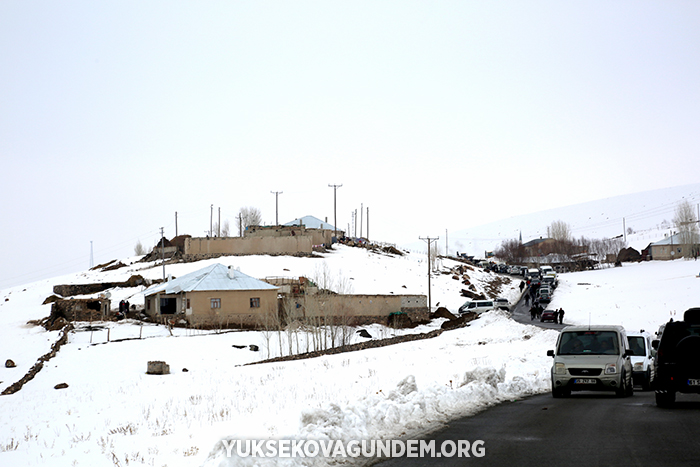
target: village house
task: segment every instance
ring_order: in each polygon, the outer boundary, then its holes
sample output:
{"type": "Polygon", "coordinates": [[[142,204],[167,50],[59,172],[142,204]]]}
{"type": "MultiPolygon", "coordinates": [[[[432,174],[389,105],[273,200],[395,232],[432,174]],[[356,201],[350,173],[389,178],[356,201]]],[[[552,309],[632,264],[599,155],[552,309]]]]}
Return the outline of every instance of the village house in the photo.
{"type": "Polygon", "coordinates": [[[675,234],[667,237],[662,240],[650,244],[647,248],[652,260],[668,260],[677,259],[682,257],[691,258],[698,254],[698,245],[684,243],[681,234],[675,234]]]}
{"type": "Polygon", "coordinates": [[[157,321],[164,320],[184,320],[191,325],[237,327],[264,326],[277,312],[278,287],[249,276],[229,266],[218,263],[150,288],[145,291],[144,311],[157,321]]]}

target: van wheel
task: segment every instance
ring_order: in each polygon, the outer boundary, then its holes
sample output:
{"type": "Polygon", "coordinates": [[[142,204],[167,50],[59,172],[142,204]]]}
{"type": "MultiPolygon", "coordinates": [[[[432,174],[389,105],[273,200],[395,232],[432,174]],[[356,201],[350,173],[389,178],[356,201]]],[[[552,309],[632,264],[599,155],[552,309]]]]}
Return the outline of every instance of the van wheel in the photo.
{"type": "Polygon", "coordinates": [[[627,379],[625,374],[622,374],[620,380],[620,385],[615,391],[616,396],[622,398],[622,397],[626,397],[628,394],[627,383],[627,379]]]}
{"type": "Polygon", "coordinates": [[[651,370],[652,369],[648,368],[645,374],[644,378],[642,382],[642,390],[647,391],[651,389],[651,370]]]}
{"type": "Polygon", "coordinates": [[[634,383],[632,377],[630,377],[629,381],[627,384],[627,389],[625,395],[626,397],[630,397],[633,396],[634,392],[634,383]]]}

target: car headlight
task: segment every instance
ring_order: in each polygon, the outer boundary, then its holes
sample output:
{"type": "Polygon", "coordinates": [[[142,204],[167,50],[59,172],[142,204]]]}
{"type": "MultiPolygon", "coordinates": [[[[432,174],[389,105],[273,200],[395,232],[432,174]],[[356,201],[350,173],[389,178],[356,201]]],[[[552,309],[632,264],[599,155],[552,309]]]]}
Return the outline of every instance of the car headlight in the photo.
{"type": "Polygon", "coordinates": [[[556,363],[555,366],[555,374],[560,375],[565,375],[566,373],[566,368],[564,363],[556,363]]]}
{"type": "Polygon", "coordinates": [[[608,374],[616,374],[616,364],[614,363],[608,363],[605,368],[604,374],[605,372],[606,376],[608,374]]]}
{"type": "Polygon", "coordinates": [[[643,362],[638,362],[634,364],[633,371],[644,371],[644,367],[643,362]]]}

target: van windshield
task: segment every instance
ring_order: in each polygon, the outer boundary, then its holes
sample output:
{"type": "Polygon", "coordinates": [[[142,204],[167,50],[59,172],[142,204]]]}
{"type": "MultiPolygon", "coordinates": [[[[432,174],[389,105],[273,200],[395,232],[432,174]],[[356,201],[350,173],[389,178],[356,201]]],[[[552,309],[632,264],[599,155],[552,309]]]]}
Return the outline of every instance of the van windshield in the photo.
{"type": "Polygon", "coordinates": [[[629,346],[633,353],[633,356],[642,356],[642,357],[646,356],[645,345],[645,341],[644,337],[635,336],[633,337],[628,337],[629,346]]]}
{"type": "Polygon", "coordinates": [[[562,333],[558,350],[558,354],[563,355],[612,355],[619,354],[617,339],[617,333],[613,331],[597,331],[590,330],[586,331],[571,331],[562,333]]]}

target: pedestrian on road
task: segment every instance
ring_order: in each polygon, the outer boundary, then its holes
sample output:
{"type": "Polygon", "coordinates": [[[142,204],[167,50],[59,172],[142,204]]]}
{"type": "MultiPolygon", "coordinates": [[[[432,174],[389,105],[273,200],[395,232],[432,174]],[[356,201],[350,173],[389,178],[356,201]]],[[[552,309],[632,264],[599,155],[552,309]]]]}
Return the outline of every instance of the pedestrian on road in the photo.
{"type": "Polygon", "coordinates": [[[559,319],[559,323],[562,324],[563,324],[563,321],[564,311],[561,307],[558,312],[559,319]]]}

